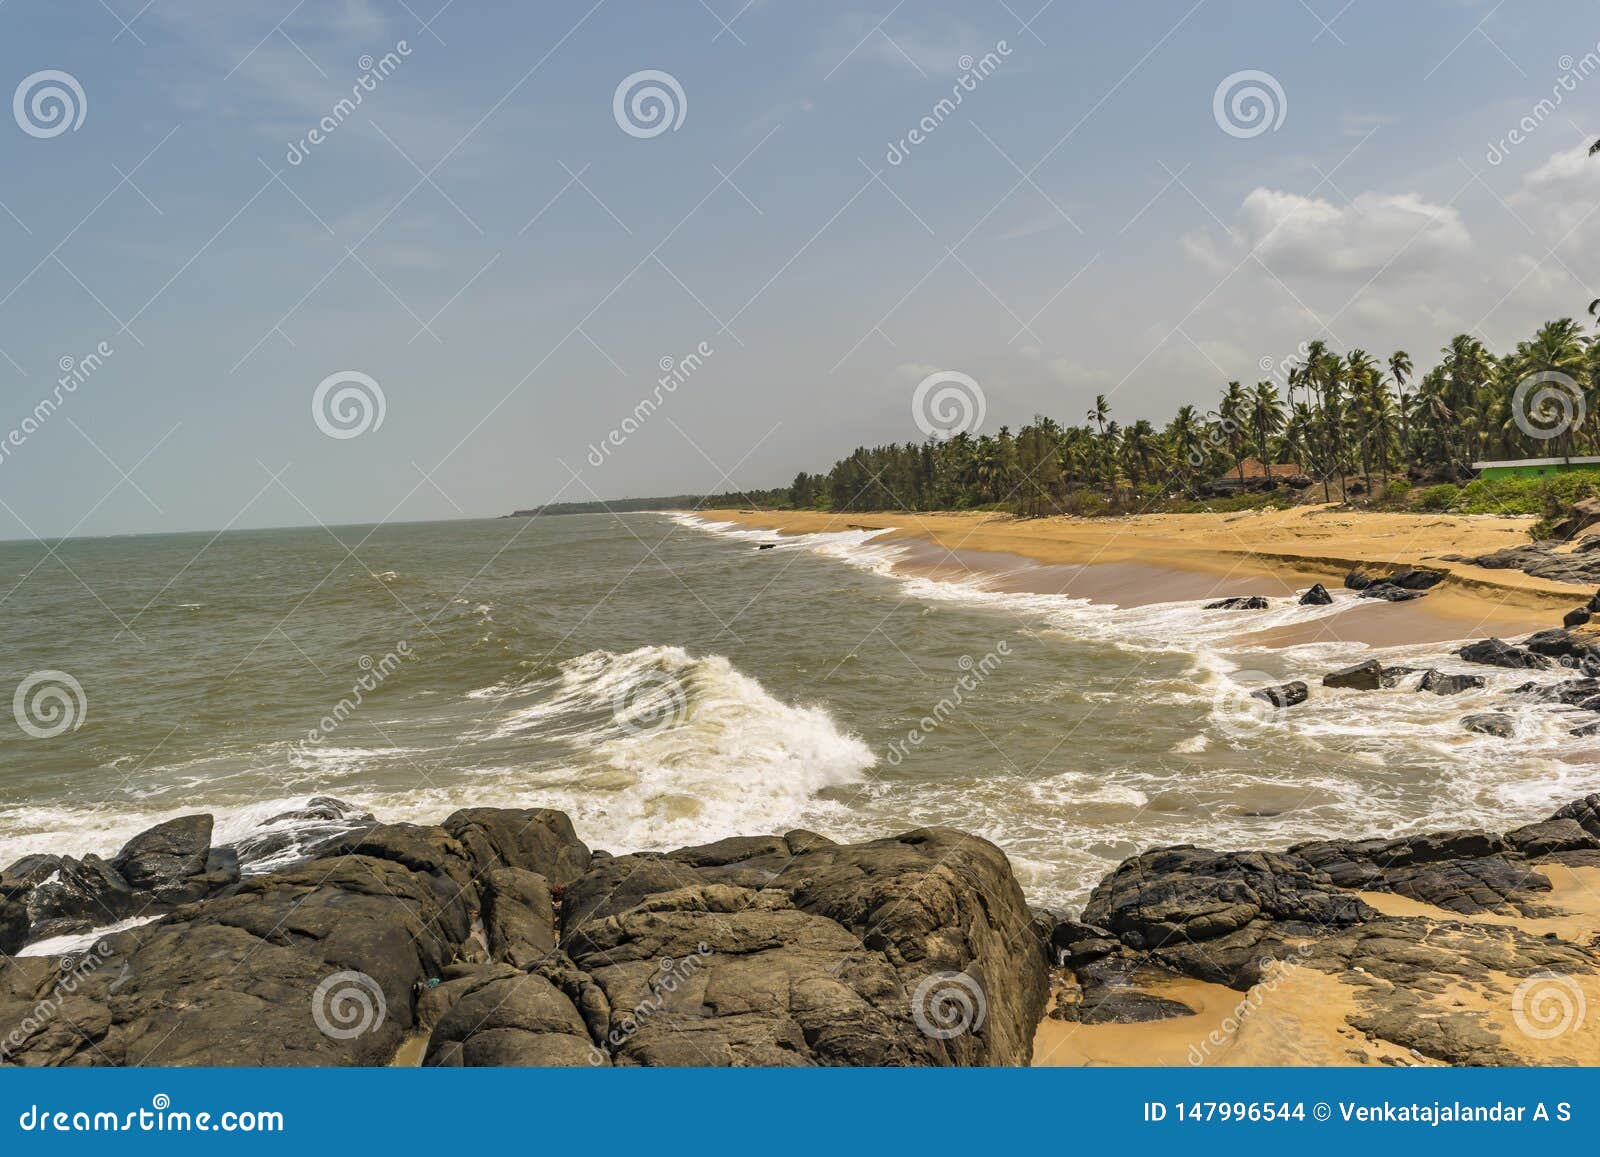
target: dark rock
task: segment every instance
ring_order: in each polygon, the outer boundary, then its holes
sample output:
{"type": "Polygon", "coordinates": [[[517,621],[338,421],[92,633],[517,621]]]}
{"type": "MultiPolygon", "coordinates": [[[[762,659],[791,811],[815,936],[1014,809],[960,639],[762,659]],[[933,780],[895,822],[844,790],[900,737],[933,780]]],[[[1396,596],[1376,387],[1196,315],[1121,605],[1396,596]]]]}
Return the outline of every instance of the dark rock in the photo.
{"type": "Polygon", "coordinates": [[[1551,666],[1551,661],[1543,656],[1505,642],[1498,638],[1493,637],[1465,645],[1457,653],[1462,659],[1471,662],[1502,667],[1543,669],[1551,666]]]}
{"type": "Polygon", "coordinates": [[[1107,985],[1086,989],[1081,1001],[1063,1007],[1063,1019],[1088,1025],[1145,1023],[1195,1015],[1195,1010],[1182,1002],[1153,994],[1125,985],[1107,985]]]}
{"type": "Polygon", "coordinates": [[[1377,660],[1372,659],[1329,673],[1322,678],[1323,685],[1327,687],[1366,690],[1378,689],[1384,685],[1383,665],[1377,660]]]}
{"type": "Polygon", "coordinates": [[[1362,572],[1358,570],[1353,570],[1345,577],[1345,588],[1360,591],[1368,588],[1376,580],[1362,572]]]}
{"type": "Polygon", "coordinates": [[[1591,737],[1596,735],[1600,735],[1600,721],[1589,723],[1569,730],[1569,735],[1576,737],[1591,737]]]}
{"type": "Polygon", "coordinates": [[[532,972],[494,978],[462,995],[433,1029],[425,1064],[431,1066],[578,1066],[610,1063],[605,1054],[596,1048],[585,1022],[569,997],[547,978],[532,972]]]}
{"type": "Polygon", "coordinates": [[[602,989],[611,1012],[606,1048],[616,1064],[968,1063],[963,1058],[986,1055],[991,1063],[1012,1063],[1031,1049],[1029,1016],[1043,1011],[1044,957],[1033,944],[1032,919],[997,849],[980,840],[932,829],[854,847],[830,845],[697,869],[659,857],[634,856],[605,861],[566,893],[563,905],[563,949],[602,989]],[[969,1032],[934,1041],[918,1030],[909,1005],[915,996],[936,1005],[926,1013],[957,1012],[979,992],[987,1016],[980,1040],[969,1032]],[[659,956],[695,963],[671,994],[656,994],[659,956]],[[761,889],[706,880],[752,877],[758,873],[771,881],[761,889]],[[1012,946],[991,960],[1002,931],[1012,946]],[[964,931],[939,930],[950,919],[964,931]]]}
{"type": "Polygon", "coordinates": [[[29,925],[29,919],[26,905],[19,900],[0,898],[0,956],[9,956],[20,950],[26,944],[29,925]]]}
{"type": "Polygon", "coordinates": [[[309,799],[304,807],[279,814],[265,821],[263,826],[286,824],[346,823],[352,825],[375,823],[374,815],[361,811],[357,806],[330,796],[317,796],[309,799]]]}
{"type": "Polygon", "coordinates": [[[1555,539],[1562,541],[1570,540],[1582,531],[1600,522],[1600,499],[1592,498],[1584,498],[1573,503],[1566,518],[1552,527],[1552,534],[1555,539]]]}
{"type": "Polygon", "coordinates": [[[487,866],[496,864],[523,869],[542,875],[552,886],[565,887],[588,870],[591,858],[588,848],[577,838],[569,818],[563,813],[549,809],[516,810],[510,809],[476,808],[458,811],[445,820],[442,827],[462,843],[477,863],[487,866]]]}
{"type": "Polygon", "coordinates": [[[1580,607],[1567,612],[1563,619],[1563,628],[1570,628],[1581,626],[1589,622],[1592,616],[1593,612],[1586,607],[1580,607]]]}
{"type": "Polygon", "coordinates": [[[1542,683],[1530,682],[1522,684],[1513,690],[1515,694],[1523,695],[1540,702],[1559,703],[1571,706],[1577,706],[1593,699],[1600,694],[1600,678],[1582,677],[1555,683],[1542,683]]]}
{"type": "MultiPolygon", "coordinates": [[[[58,1016],[46,1019],[12,1048],[10,1059],[26,1065],[178,1065],[385,1064],[412,1025],[412,993],[449,960],[469,927],[454,881],[418,874],[390,861],[353,856],[310,864],[242,883],[234,894],[210,899],[163,920],[104,937],[90,956],[105,959],[61,1004],[58,1016]],[[325,1023],[349,1035],[332,1036],[318,1027],[317,1010],[325,1023]]],[[[50,988],[61,961],[46,957],[44,974],[12,969],[0,972],[0,1023],[17,1023],[50,988]]]]}
{"type": "Polygon", "coordinates": [[[1425,594],[1424,590],[1401,587],[1386,581],[1381,581],[1372,584],[1361,590],[1359,598],[1375,598],[1393,602],[1407,601],[1421,597],[1425,594]]]}
{"type": "Polygon", "coordinates": [[[214,819],[210,814],[197,814],[176,818],[158,825],[130,839],[110,862],[134,890],[151,890],[205,872],[214,819]]]}
{"type": "Polygon", "coordinates": [[[1391,892],[1462,914],[1533,912],[1537,909],[1533,893],[1549,891],[1549,880],[1506,855],[1512,849],[1503,837],[1476,829],[1409,836],[1394,840],[1318,841],[1292,847],[1291,852],[1323,872],[1339,887],[1358,890],[1391,892]]]}
{"type": "Polygon", "coordinates": [[[484,904],[483,920],[492,958],[520,969],[532,967],[555,952],[557,938],[556,911],[548,883],[542,875],[518,868],[494,867],[483,873],[481,881],[484,904]]]}
{"type": "Polygon", "coordinates": [[[1423,669],[1413,667],[1396,665],[1383,667],[1381,674],[1383,687],[1387,688],[1396,686],[1400,680],[1411,675],[1423,673],[1423,669]]]}
{"type": "Polygon", "coordinates": [[[1461,721],[1463,726],[1470,731],[1502,738],[1510,738],[1514,733],[1514,724],[1511,716],[1501,713],[1480,713],[1464,717],[1461,721]]]}
{"type": "Polygon", "coordinates": [[[1528,825],[1507,833],[1506,840],[1515,848],[1530,858],[1559,852],[1600,849],[1600,837],[1585,830],[1575,819],[1561,818],[1528,825]]]}
{"type": "Polygon", "coordinates": [[[1555,812],[1550,819],[1557,820],[1571,819],[1590,835],[1600,839],[1600,792],[1569,803],[1555,812]]]}
{"type": "Polygon", "coordinates": [[[1251,692],[1251,697],[1262,700],[1277,708],[1284,708],[1304,703],[1309,697],[1309,687],[1304,681],[1293,681],[1281,685],[1258,689],[1251,692]]]}
{"type": "Polygon", "coordinates": [[[1267,609],[1269,604],[1266,598],[1261,596],[1240,596],[1225,599],[1206,604],[1203,609],[1247,609],[1252,610],[1267,609]]]}
{"type": "Polygon", "coordinates": [[[1594,640],[1595,636],[1582,634],[1580,630],[1571,630],[1556,628],[1539,632],[1529,636],[1524,645],[1529,651],[1552,658],[1580,663],[1594,655],[1597,649],[1594,640]]]}
{"type": "MultiPolygon", "coordinates": [[[[1356,986],[1357,1011],[1347,1019],[1352,1030],[1451,1065],[1525,1065],[1546,1054],[1515,1051],[1529,1039],[1515,1029],[1505,1011],[1510,999],[1507,994],[1526,978],[1541,975],[1577,978],[1595,970],[1592,958],[1581,947],[1498,926],[1410,917],[1384,919],[1357,926],[1315,942],[1302,961],[1305,966],[1332,973],[1356,986]],[[1470,1011],[1458,995],[1463,989],[1476,992],[1487,1011],[1470,1011]]],[[[1570,1031],[1563,1039],[1575,1051],[1586,1034],[1570,1031]]]]}
{"type": "MultiPolygon", "coordinates": [[[[6,1045],[6,1058],[22,1064],[385,1064],[402,1041],[431,1030],[427,1064],[1027,1064],[1047,989],[1045,946],[1003,853],[984,840],[937,828],[851,847],[805,832],[721,842],[664,856],[591,857],[560,812],[474,809],[451,816],[443,827],[379,824],[332,841],[321,859],[245,880],[153,923],[102,938],[105,962],[48,1018],[6,1045]]],[[[19,958],[0,965],[0,1024],[20,1024],[54,986],[63,966],[57,958],[19,958]]],[[[29,898],[96,867],[127,887],[109,864],[65,858],[29,898]]],[[[191,881],[232,863],[219,849],[191,881]]],[[[39,867],[23,863],[9,877],[31,879],[39,867]]]]}
{"type": "Polygon", "coordinates": [[[14,898],[23,896],[53,875],[60,867],[62,857],[54,854],[33,854],[21,858],[0,873],[0,897],[14,898]]]}
{"type": "Polygon", "coordinates": [[[138,910],[139,904],[134,891],[117,871],[99,857],[91,854],[79,860],[63,855],[51,877],[27,894],[26,905],[30,922],[29,941],[78,933],[125,919],[138,910]]]}
{"type": "Polygon", "coordinates": [[[1356,897],[1335,888],[1328,876],[1297,856],[1270,852],[1224,853],[1184,846],[1150,852],[1125,862],[1096,887],[1084,912],[1084,922],[1113,930],[1128,947],[1145,951],[1191,975],[1239,987],[1261,955],[1261,946],[1291,931],[1299,935],[1317,935],[1326,930],[1355,923],[1375,914],[1356,897]]]}
{"type": "Polygon", "coordinates": [[[263,823],[260,830],[238,840],[232,847],[244,869],[257,873],[269,867],[284,867],[317,857],[322,849],[358,832],[378,826],[373,815],[335,797],[317,796],[308,800],[305,807],[278,814],[263,823]]]}
{"type": "Polygon", "coordinates": [[[1423,675],[1417,690],[1443,696],[1456,694],[1471,689],[1480,689],[1486,686],[1484,677],[1470,674],[1445,673],[1430,669],[1423,675]]]}
{"type": "Polygon", "coordinates": [[[1050,944],[1056,960],[1063,966],[1076,967],[1120,951],[1121,945],[1115,934],[1107,929],[1072,921],[1063,921],[1055,924],[1050,933],[1050,944]]]}
{"type": "Polygon", "coordinates": [[[1303,594],[1298,601],[1299,605],[1331,605],[1333,601],[1331,595],[1322,583],[1316,583],[1303,594]]]}
{"type": "Polygon", "coordinates": [[[1388,576],[1384,581],[1394,586],[1407,590],[1421,591],[1430,589],[1446,578],[1446,573],[1441,571],[1425,569],[1409,568],[1388,576]]]}
{"type": "MultiPolygon", "coordinates": [[[[1504,548],[1491,554],[1459,560],[1492,569],[1516,569],[1537,577],[1572,583],[1593,584],[1600,581],[1600,559],[1590,551],[1558,552],[1552,549],[1553,543],[1504,548]]],[[[1591,612],[1600,611],[1600,607],[1589,606],[1591,612]]]]}

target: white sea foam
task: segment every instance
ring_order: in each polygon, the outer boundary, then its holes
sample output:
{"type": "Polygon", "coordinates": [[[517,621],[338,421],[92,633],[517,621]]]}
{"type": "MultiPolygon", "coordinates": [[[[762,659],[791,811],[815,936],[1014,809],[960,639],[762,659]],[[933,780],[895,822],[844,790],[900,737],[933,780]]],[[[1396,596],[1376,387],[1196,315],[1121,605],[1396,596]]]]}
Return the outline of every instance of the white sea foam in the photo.
{"type": "Polygon", "coordinates": [[[154,922],[159,916],[142,916],[128,919],[96,928],[83,933],[44,938],[27,945],[15,954],[18,956],[44,956],[76,953],[89,948],[106,936],[154,922]]]}
{"type": "Polygon", "coordinates": [[[483,688],[474,697],[498,696],[511,706],[477,741],[532,737],[560,740],[571,749],[571,761],[558,768],[519,769],[510,788],[569,811],[586,837],[612,847],[639,850],[668,848],[736,832],[777,831],[806,824],[842,810],[818,794],[863,782],[876,757],[860,738],[843,732],[823,706],[782,703],[720,655],[694,656],[679,647],[651,646],[624,653],[593,651],[565,662],[556,676],[514,687],[483,688]]]}

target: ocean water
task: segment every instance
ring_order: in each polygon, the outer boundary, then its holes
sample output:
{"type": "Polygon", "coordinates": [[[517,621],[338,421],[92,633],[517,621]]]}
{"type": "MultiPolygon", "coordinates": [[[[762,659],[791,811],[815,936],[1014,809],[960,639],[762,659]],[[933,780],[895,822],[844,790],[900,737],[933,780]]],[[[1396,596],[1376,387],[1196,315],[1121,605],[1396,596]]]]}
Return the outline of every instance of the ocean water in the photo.
{"type": "Polygon", "coordinates": [[[1486,669],[1488,688],[1444,699],[1402,686],[1384,692],[1332,692],[1315,685],[1322,672],[1375,655],[1396,664],[1464,669],[1445,643],[1373,649],[1349,642],[1266,648],[1251,641],[1264,626],[1374,611],[1342,590],[1325,609],[1276,600],[1267,612],[1203,611],[1199,600],[1123,607],[1060,595],[1005,593],[983,576],[937,582],[905,569],[911,549],[866,530],[779,539],[691,515],[634,514],[141,537],[0,544],[1,690],[23,689],[0,731],[0,865],[31,851],[108,853],[152,822],[199,809],[217,814],[218,843],[240,837],[313,795],[336,795],[390,820],[436,821],[460,805],[549,806],[567,810],[590,845],[620,853],[806,827],[843,841],[945,823],[984,835],[1008,851],[1035,903],[1072,908],[1123,857],[1167,843],[1276,848],[1304,838],[1386,834],[1479,822],[1499,829],[1535,819],[1600,783],[1600,744],[1567,734],[1582,717],[1507,696],[1529,673],[1486,669]],[[1271,713],[1248,689],[1285,678],[1309,678],[1312,702],[1271,713]],[[1502,740],[1464,732],[1460,717],[1493,707],[1514,715],[1516,735],[1502,740]]]}

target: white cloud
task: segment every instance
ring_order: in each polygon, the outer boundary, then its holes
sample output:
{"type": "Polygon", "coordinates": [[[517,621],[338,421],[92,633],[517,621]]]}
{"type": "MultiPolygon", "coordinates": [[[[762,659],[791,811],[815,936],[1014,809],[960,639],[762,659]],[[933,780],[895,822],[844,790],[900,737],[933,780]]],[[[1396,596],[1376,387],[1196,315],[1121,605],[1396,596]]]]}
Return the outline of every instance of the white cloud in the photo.
{"type": "Polygon", "coordinates": [[[1600,159],[1589,157],[1586,143],[1551,156],[1545,163],[1524,176],[1518,188],[1508,199],[1513,208],[1533,225],[1543,230],[1549,242],[1575,244],[1600,237],[1600,159]]]}
{"type": "Polygon", "coordinates": [[[1354,278],[1368,278],[1383,271],[1387,278],[1433,269],[1470,251],[1472,240],[1459,212],[1454,207],[1434,204],[1413,193],[1386,194],[1364,191],[1342,206],[1324,199],[1259,186],[1244,198],[1224,248],[1203,235],[1187,235],[1182,241],[1186,254],[1208,267],[1225,270],[1251,249],[1275,274],[1354,278]]]}

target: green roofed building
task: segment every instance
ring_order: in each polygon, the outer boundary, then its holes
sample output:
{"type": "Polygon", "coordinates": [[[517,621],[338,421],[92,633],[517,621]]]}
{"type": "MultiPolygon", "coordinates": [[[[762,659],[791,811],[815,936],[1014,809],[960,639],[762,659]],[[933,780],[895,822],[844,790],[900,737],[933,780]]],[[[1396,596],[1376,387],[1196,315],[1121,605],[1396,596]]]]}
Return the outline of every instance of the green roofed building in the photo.
{"type": "Polygon", "coordinates": [[[1477,477],[1487,479],[1510,477],[1541,477],[1573,471],[1600,471],[1600,457],[1593,456],[1575,457],[1568,458],[1554,457],[1473,462],[1470,466],[1477,477]]]}

